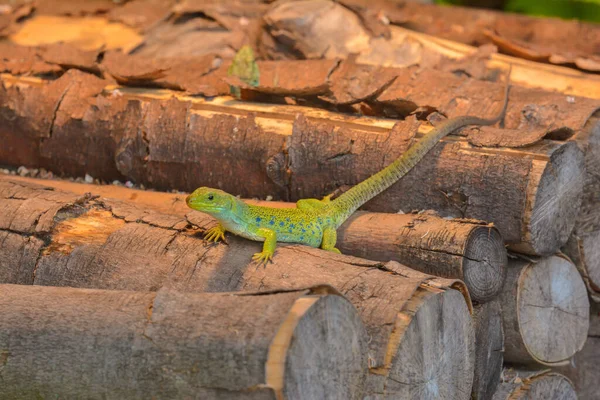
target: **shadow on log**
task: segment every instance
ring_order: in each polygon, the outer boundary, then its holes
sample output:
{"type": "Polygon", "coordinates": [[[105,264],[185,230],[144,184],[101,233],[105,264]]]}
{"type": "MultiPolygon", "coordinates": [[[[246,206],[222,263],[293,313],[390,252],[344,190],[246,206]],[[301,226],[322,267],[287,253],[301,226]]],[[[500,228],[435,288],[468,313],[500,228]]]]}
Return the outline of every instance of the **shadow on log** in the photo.
{"type": "Polygon", "coordinates": [[[549,366],[565,365],[571,357],[583,347],[587,338],[589,326],[589,303],[584,283],[575,266],[564,257],[553,256],[533,261],[517,260],[509,261],[506,284],[500,296],[505,336],[505,362],[520,364],[538,363],[549,366]]]}
{"type": "Polygon", "coordinates": [[[591,303],[590,312],[590,328],[587,340],[582,350],[577,353],[571,360],[569,365],[555,369],[556,371],[565,375],[572,381],[581,400],[600,400],[600,392],[598,389],[600,373],[600,335],[600,304],[596,303],[591,303]]]}
{"type": "MultiPolygon", "coordinates": [[[[437,276],[460,279],[464,281],[473,300],[481,303],[494,298],[502,288],[505,279],[507,258],[503,241],[497,229],[480,221],[460,219],[451,220],[441,218],[430,212],[415,214],[390,214],[362,212],[358,211],[338,229],[338,247],[342,253],[379,261],[397,261],[419,271],[437,276]]],[[[80,194],[90,193],[128,202],[156,211],[179,216],[183,218],[188,214],[198,226],[206,226],[217,223],[210,216],[189,209],[185,203],[185,195],[135,190],[112,185],[108,186],[81,184],[60,180],[38,180],[29,178],[11,177],[11,180],[40,184],[80,194]]],[[[273,207],[295,207],[295,203],[271,202],[248,200],[249,203],[273,207]]]]}
{"type": "Polygon", "coordinates": [[[487,303],[478,305],[474,307],[474,313],[475,337],[476,341],[475,348],[475,372],[471,399],[476,400],[486,400],[491,399],[496,390],[499,383],[503,367],[504,339],[504,332],[502,322],[501,305],[499,299],[495,299],[487,303]]]}
{"type": "Polygon", "coordinates": [[[367,394],[373,398],[394,398],[432,396],[467,399],[471,392],[474,356],[474,333],[469,311],[470,301],[464,284],[460,281],[438,278],[415,271],[395,262],[383,263],[345,256],[297,245],[280,245],[276,253],[274,264],[257,268],[250,256],[261,248],[261,244],[229,236],[227,244],[208,244],[199,237],[203,231],[193,227],[193,222],[179,217],[141,209],[130,204],[78,195],[36,185],[0,180],[0,241],[5,244],[0,250],[0,282],[29,285],[64,286],[145,291],[154,291],[165,288],[191,292],[213,292],[285,290],[327,283],[335,287],[351,301],[364,321],[369,337],[369,373],[366,384],[367,394]]]}
{"type": "Polygon", "coordinates": [[[547,370],[535,371],[504,369],[503,379],[492,399],[495,400],[544,400],[548,399],[567,400],[577,400],[577,394],[570,380],[563,375],[547,370]]]}
{"type": "Polygon", "coordinates": [[[191,294],[162,289],[155,293],[12,285],[0,285],[0,346],[3,356],[0,398],[98,398],[295,399],[362,399],[367,369],[367,336],[359,316],[351,304],[331,288],[326,286],[286,292],[253,294],[191,294]]]}

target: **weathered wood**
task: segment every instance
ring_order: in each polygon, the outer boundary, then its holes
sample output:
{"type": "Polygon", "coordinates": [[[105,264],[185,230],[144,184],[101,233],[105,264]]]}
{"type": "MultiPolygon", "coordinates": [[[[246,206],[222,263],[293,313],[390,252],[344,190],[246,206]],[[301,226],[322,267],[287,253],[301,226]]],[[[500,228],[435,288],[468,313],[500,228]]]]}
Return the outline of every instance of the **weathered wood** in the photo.
{"type": "Polygon", "coordinates": [[[591,303],[590,312],[590,328],[587,340],[582,350],[575,355],[567,366],[554,369],[558,372],[568,377],[573,383],[581,400],[596,400],[600,399],[600,391],[598,391],[598,379],[600,376],[600,365],[597,360],[600,360],[600,305],[597,303],[591,303]]]}
{"type": "Polygon", "coordinates": [[[492,398],[498,386],[503,368],[504,338],[504,332],[502,322],[502,313],[500,301],[496,299],[486,303],[475,306],[473,315],[475,327],[475,372],[472,392],[470,397],[474,400],[487,400],[492,398]]]}
{"type": "Polygon", "coordinates": [[[573,385],[569,379],[562,375],[549,370],[535,371],[505,369],[503,379],[493,397],[493,400],[511,400],[516,399],[539,400],[551,399],[562,400],[576,400],[578,397],[573,385]]]}
{"type": "MultiPolygon", "coordinates": [[[[193,99],[152,100],[165,95],[157,92],[120,88],[110,96],[96,95],[80,103],[73,100],[60,102],[61,118],[52,119],[52,110],[56,103],[50,100],[44,118],[55,123],[36,131],[34,103],[45,90],[21,88],[10,86],[2,94],[6,99],[2,113],[11,121],[1,133],[10,142],[21,143],[18,148],[1,154],[0,162],[16,165],[16,161],[65,173],[82,175],[88,173],[97,178],[108,180],[121,176],[160,189],[192,190],[202,185],[219,187],[236,195],[294,200],[325,195],[340,187],[355,185],[388,164],[409,146],[418,124],[413,120],[397,121],[353,118],[303,107],[278,106],[193,99]],[[72,151],[71,143],[77,143],[78,151],[72,151]],[[26,156],[12,157],[25,151],[26,156]]],[[[464,139],[446,138],[398,183],[364,206],[365,210],[390,212],[434,209],[443,216],[474,218],[494,223],[506,241],[518,251],[549,256],[566,242],[575,223],[583,182],[583,156],[576,143],[526,137],[523,149],[480,147],[472,141],[479,135],[471,133],[464,139]]],[[[558,104],[545,93],[529,94],[519,106],[512,99],[511,124],[516,127],[523,122],[521,115],[530,103],[558,104]]],[[[476,100],[485,115],[499,106],[501,90],[497,96],[476,100]]],[[[578,116],[562,127],[568,131],[583,124],[583,111],[593,112],[594,104],[579,109],[578,116]]],[[[485,143],[495,146],[505,131],[487,130],[485,143]]],[[[560,112],[547,121],[559,121],[570,107],[561,99],[560,112]]],[[[73,77],[64,76],[50,85],[58,87],[80,77],[73,72],[73,77]]],[[[468,92],[491,91],[473,86],[468,92]]],[[[461,105],[461,111],[468,112],[471,106],[461,105]]]]}
{"type": "Polygon", "coordinates": [[[562,251],[570,257],[580,271],[592,299],[600,303],[600,177],[600,123],[600,116],[594,114],[583,129],[573,137],[583,149],[585,156],[585,177],[582,198],[581,210],[571,236],[562,251]]]}
{"type": "Polygon", "coordinates": [[[588,334],[589,324],[589,303],[584,284],[575,266],[564,257],[553,256],[533,261],[517,260],[509,261],[506,283],[500,295],[505,336],[505,351],[504,358],[506,362],[525,364],[536,362],[547,366],[565,365],[572,356],[583,347],[588,334]]]}
{"type": "MultiPolygon", "coordinates": [[[[361,1],[368,3],[366,12],[357,15],[343,5],[324,0],[275,3],[264,17],[268,34],[263,35],[261,46],[264,52],[274,58],[343,58],[351,54],[357,54],[360,63],[398,67],[417,66],[456,72],[461,72],[484,79],[494,74],[497,67],[513,66],[512,80],[521,86],[543,88],[568,94],[596,98],[600,97],[600,80],[595,74],[576,71],[571,68],[546,65],[516,57],[496,53],[496,48],[483,49],[423,33],[393,25],[386,26],[381,22],[387,20],[401,24],[411,17],[411,9],[419,15],[432,30],[441,25],[429,21],[430,16],[420,11],[421,4],[415,3],[405,15],[403,8],[394,6],[382,7],[380,2],[361,1]]],[[[559,64],[569,61],[579,63],[580,67],[597,67],[598,63],[594,53],[574,56],[571,45],[568,52],[552,59],[559,64]]],[[[480,28],[480,23],[451,31],[467,34],[480,28]]],[[[527,33],[528,41],[540,35],[527,33]]],[[[470,10],[471,15],[480,15],[481,10],[470,10]]],[[[564,26],[552,28],[558,32],[564,32],[564,26]]],[[[343,0],[344,4],[361,2],[354,0],[343,0]]],[[[458,16],[461,26],[466,18],[458,16]]],[[[454,8],[443,7],[453,14],[454,8]]],[[[581,27],[578,23],[571,26],[576,28],[581,27]]],[[[586,37],[582,42],[590,45],[586,37]]],[[[497,45],[501,46],[506,43],[498,41],[497,45]]]]}
{"type": "MultiPolygon", "coordinates": [[[[438,217],[433,213],[409,214],[390,214],[358,212],[338,229],[338,248],[346,254],[378,261],[394,260],[409,266],[414,269],[437,276],[464,280],[473,301],[484,302],[496,297],[503,285],[506,271],[507,256],[503,241],[497,230],[492,226],[479,221],[459,219],[451,220],[438,217]]],[[[177,194],[136,190],[112,185],[108,186],[82,184],[61,180],[43,180],[11,176],[10,180],[35,183],[83,195],[87,193],[134,203],[152,210],[184,217],[188,214],[195,214],[194,219],[199,225],[206,226],[217,223],[210,216],[190,210],[185,203],[185,194],[177,194]]],[[[266,201],[246,200],[251,203],[274,207],[295,207],[294,203],[266,201]]]]}
{"type": "Polygon", "coordinates": [[[595,46],[600,46],[600,35],[595,24],[574,20],[565,20],[557,18],[543,18],[471,7],[443,6],[413,2],[403,2],[402,7],[397,9],[389,2],[374,3],[367,0],[342,0],[343,4],[362,6],[364,12],[368,10],[374,11],[381,8],[392,23],[427,34],[475,46],[494,44],[498,46],[500,52],[524,59],[555,64],[574,64],[581,69],[595,72],[598,68],[597,59],[595,62],[595,46]],[[463,29],[454,29],[459,25],[463,29]]]}
{"type": "Polygon", "coordinates": [[[251,260],[251,255],[260,249],[261,244],[234,237],[228,237],[229,244],[208,244],[200,238],[206,226],[198,227],[207,219],[194,220],[194,213],[185,218],[155,212],[112,200],[83,196],[23,183],[14,183],[0,179],[0,240],[7,244],[0,249],[0,278],[7,283],[147,291],[155,291],[163,287],[192,292],[218,292],[289,289],[327,283],[337,288],[355,305],[364,321],[370,338],[369,344],[370,372],[367,385],[369,395],[385,398],[395,398],[423,394],[443,393],[446,398],[469,398],[473,378],[474,336],[469,310],[470,302],[466,288],[461,281],[438,278],[415,271],[395,262],[383,263],[345,256],[297,245],[278,246],[274,264],[259,269],[251,260]]]}
{"type": "Polygon", "coordinates": [[[362,399],[367,371],[367,336],[360,318],[352,305],[332,288],[323,285],[312,289],[263,294],[191,294],[162,289],[156,293],[12,285],[0,285],[0,354],[2,361],[2,381],[0,397],[25,399],[44,398],[119,398],[138,399],[161,398],[230,399],[336,398],[341,399],[362,399]]]}

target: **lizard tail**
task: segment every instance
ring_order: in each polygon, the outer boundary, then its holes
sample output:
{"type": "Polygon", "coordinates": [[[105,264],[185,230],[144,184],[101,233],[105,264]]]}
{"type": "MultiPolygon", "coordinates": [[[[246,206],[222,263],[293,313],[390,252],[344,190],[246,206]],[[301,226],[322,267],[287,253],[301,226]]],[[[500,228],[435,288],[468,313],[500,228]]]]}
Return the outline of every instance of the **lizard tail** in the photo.
{"type": "Polygon", "coordinates": [[[337,228],[360,207],[367,202],[388,188],[406,174],[444,137],[457,129],[470,125],[492,125],[501,120],[506,113],[510,83],[510,75],[512,66],[509,67],[502,109],[496,116],[490,119],[485,119],[473,116],[463,116],[443,121],[431,131],[426,134],[422,139],[412,146],[391,164],[385,168],[364,181],[356,185],[331,202],[330,209],[337,228]]]}

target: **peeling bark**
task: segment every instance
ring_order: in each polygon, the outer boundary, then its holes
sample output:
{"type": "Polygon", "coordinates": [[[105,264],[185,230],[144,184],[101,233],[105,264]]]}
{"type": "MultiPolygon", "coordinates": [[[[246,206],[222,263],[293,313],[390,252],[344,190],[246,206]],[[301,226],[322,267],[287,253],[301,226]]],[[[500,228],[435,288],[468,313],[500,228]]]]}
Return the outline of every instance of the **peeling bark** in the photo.
{"type": "MultiPolygon", "coordinates": [[[[14,254],[24,251],[21,242],[0,248],[0,276],[7,276],[10,283],[87,288],[151,291],[167,288],[187,292],[214,292],[284,290],[326,283],[333,285],[354,304],[363,320],[370,338],[369,344],[370,372],[366,391],[389,399],[434,390],[423,382],[435,382],[439,391],[453,398],[468,398],[473,377],[474,336],[469,312],[470,302],[465,285],[461,281],[438,278],[415,271],[395,262],[384,263],[335,254],[299,245],[278,246],[274,264],[261,269],[251,262],[251,256],[262,244],[233,237],[228,237],[228,244],[209,244],[199,238],[209,225],[197,227],[202,221],[159,213],[114,200],[78,196],[57,190],[45,190],[43,186],[0,180],[0,209],[5,210],[0,221],[0,232],[10,235],[45,237],[34,280],[20,280],[5,271],[15,269],[14,254]],[[26,207],[29,203],[43,217],[37,221],[26,207]],[[17,194],[26,200],[9,199],[17,194]],[[7,224],[14,232],[3,232],[7,224]]],[[[39,254],[35,253],[28,259],[21,259],[15,267],[31,265],[39,254]]]]}

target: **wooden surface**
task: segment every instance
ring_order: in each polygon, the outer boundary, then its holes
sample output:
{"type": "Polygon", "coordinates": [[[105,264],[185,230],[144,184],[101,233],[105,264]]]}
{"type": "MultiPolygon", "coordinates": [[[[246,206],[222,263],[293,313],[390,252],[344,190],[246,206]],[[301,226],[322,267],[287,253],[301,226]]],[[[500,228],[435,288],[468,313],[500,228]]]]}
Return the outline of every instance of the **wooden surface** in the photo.
{"type": "Polygon", "coordinates": [[[369,334],[369,374],[366,391],[372,394],[421,393],[436,389],[452,398],[469,398],[473,375],[474,337],[467,289],[461,281],[438,278],[415,271],[395,262],[383,263],[345,256],[297,245],[280,245],[277,250],[274,264],[259,268],[250,258],[262,244],[234,237],[228,238],[228,244],[208,244],[201,239],[205,227],[191,215],[185,218],[138,208],[132,204],[70,193],[21,182],[16,183],[0,180],[1,205],[0,224],[3,246],[0,250],[0,282],[34,285],[149,291],[167,288],[188,292],[222,292],[290,289],[328,283],[339,289],[357,308],[369,334]]]}
{"type": "Polygon", "coordinates": [[[505,361],[514,363],[527,364],[535,362],[545,365],[565,365],[572,356],[583,347],[587,338],[589,326],[589,303],[584,283],[575,266],[567,259],[557,256],[532,261],[520,260],[509,261],[506,284],[500,298],[502,305],[503,324],[505,333],[505,361]]]}
{"type": "MultiPolygon", "coordinates": [[[[327,122],[330,113],[318,112],[319,118],[295,114],[312,109],[287,106],[264,106],[267,114],[252,114],[258,104],[219,107],[189,98],[167,99],[170,93],[119,89],[118,95],[102,96],[102,80],[71,70],[60,79],[42,87],[8,87],[0,97],[6,99],[3,114],[7,119],[2,132],[12,146],[0,151],[0,160],[8,164],[41,167],[72,176],[90,175],[103,180],[128,179],[159,189],[193,190],[200,186],[217,186],[238,196],[296,200],[300,198],[317,197],[357,184],[388,164],[409,146],[418,124],[413,120],[397,121],[392,129],[389,120],[367,119],[345,121],[343,114],[327,122]],[[61,98],[58,117],[53,119],[54,109],[61,98]],[[389,124],[385,130],[377,126],[382,122],[389,124]]],[[[441,143],[398,183],[364,206],[365,210],[390,212],[435,209],[443,216],[474,218],[494,223],[506,241],[520,251],[548,256],[566,242],[575,222],[581,202],[583,155],[574,142],[532,139],[526,148],[491,148],[473,144],[469,138],[458,140],[451,137],[441,143]]],[[[488,113],[499,107],[501,90],[497,94],[472,104],[487,104],[488,113]]],[[[491,130],[485,136],[473,135],[492,146],[505,132],[491,130]]],[[[520,119],[526,103],[517,104],[511,100],[514,118],[520,119]]],[[[551,98],[524,96],[521,101],[552,102],[551,98]]],[[[581,110],[573,120],[574,126],[585,121],[581,110]]]]}
{"type": "Polygon", "coordinates": [[[366,333],[358,315],[350,303],[328,287],[267,294],[185,294],[163,289],[156,293],[10,285],[0,285],[0,346],[4,353],[0,394],[4,398],[119,398],[272,399],[295,398],[320,399],[325,396],[343,399],[362,399],[367,368],[366,333]]]}
{"type": "Polygon", "coordinates": [[[565,400],[576,400],[578,397],[571,381],[563,375],[547,370],[511,370],[504,370],[505,381],[501,382],[496,392],[493,397],[493,400],[525,399],[534,400],[550,399],[565,400]]]}
{"type": "MultiPolygon", "coordinates": [[[[455,8],[450,12],[443,7],[408,4],[399,9],[389,3],[346,0],[341,4],[325,1],[313,1],[310,8],[300,0],[286,5],[236,2],[234,7],[223,7],[210,3],[175,4],[171,2],[139,1],[121,4],[107,2],[99,9],[95,6],[100,2],[87,2],[93,6],[52,2],[39,0],[34,14],[15,7],[15,17],[5,17],[13,21],[0,34],[18,43],[32,45],[62,41],[81,48],[113,48],[117,45],[128,51],[136,47],[137,53],[153,58],[196,57],[213,54],[229,59],[243,43],[259,43],[258,51],[262,56],[278,59],[298,58],[345,57],[352,53],[358,54],[361,62],[370,64],[402,67],[416,65],[447,71],[462,71],[479,79],[488,79],[498,67],[513,65],[513,80],[521,85],[556,90],[575,96],[600,97],[600,83],[594,73],[584,73],[571,68],[534,62],[529,59],[557,64],[575,65],[585,71],[594,71],[598,64],[595,54],[584,49],[592,49],[598,38],[590,24],[579,24],[569,21],[535,18],[455,8]],[[502,52],[516,55],[497,54],[494,47],[473,47],[492,41],[502,52]],[[454,24],[456,18],[462,23],[466,17],[476,22],[465,28],[454,24]],[[560,43],[564,40],[571,44],[567,53],[560,43]],[[266,30],[257,29],[265,16],[266,30]],[[561,32],[558,41],[555,32],[561,32]]],[[[202,85],[192,85],[201,90],[202,85]]]]}
{"type": "Polygon", "coordinates": [[[497,388],[503,368],[504,338],[504,332],[502,318],[502,311],[499,299],[495,299],[487,303],[475,306],[473,315],[475,330],[476,345],[475,360],[475,370],[473,387],[471,397],[474,400],[478,400],[491,399],[497,388]]]}
{"type": "Polygon", "coordinates": [[[600,206],[600,149],[600,129],[597,125],[598,116],[593,116],[584,129],[577,133],[575,138],[584,150],[585,158],[585,178],[582,197],[582,205],[574,231],[562,251],[570,257],[579,269],[593,301],[600,302],[600,206]]]}
{"type": "MultiPolygon", "coordinates": [[[[495,297],[501,289],[504,282],[506,263],[506,251],[501,237],[495,227],[473,220],[450,220],[437,217],[432,212],[417,214],[387,214],[358,212],[338,229],[338,248],[346,254],[378,261],[394,260],[409,266],[414,269],[437,276],[460,279],[464,281],[473,300],[479,302],[485,302],[495,297]]],[[[113,185],[98,185],[80,184],[63,180],[40,180],[18,177],[9,177],[14,181],[35,183],[83,195],[88,192],[94,195],[121,200],[138,205],[143,208],[184,217],[192,214],[199,225],[205,226],[216,223],[209,216],[189,209],[185,203],[185,194],[180,194],[135,190],[113,185]]],[[[295,203],[273,202],[246,200],[252,203],[275,207],[294,207],[295,203]]]]}
{"type": "Polygon", "coordinates": [[[590,327],[587,340],[582,350],[577,353],[570,361],[568,365],[557,369],[557,371],[565,375],[573,382],[580,400],[596,400],[600,399],[600,392],[598,389],[598,378],[600,375],[600,365],[598,361],[600,358],[600,305],[597,303],[591,303],[590,312],[590,327]]]}

